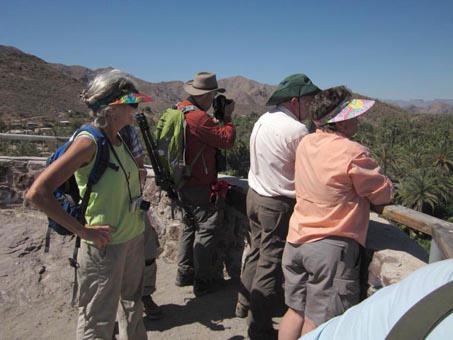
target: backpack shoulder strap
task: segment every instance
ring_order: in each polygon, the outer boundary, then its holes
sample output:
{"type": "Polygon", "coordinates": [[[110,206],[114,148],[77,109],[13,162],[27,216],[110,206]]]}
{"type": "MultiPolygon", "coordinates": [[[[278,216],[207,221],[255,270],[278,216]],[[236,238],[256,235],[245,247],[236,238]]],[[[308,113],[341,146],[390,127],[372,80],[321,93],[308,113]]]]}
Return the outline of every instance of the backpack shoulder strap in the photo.
{"type": "Polygon", "coordinates": [[[181,111],[185,114],[192,111],[199,110],[200,110],[197,106],[193,105],[189,105],[182,107],[180,111],[181,111]]]}
{"type": "Polygon", "coordinates": [[[451,281],[438,288],[423,298],[410,308],[397,322],[393,327],[385,339],[387,340],[424,339],[440,321],[453,312],[453,281],[451,281]]]}
{"type": "MultiPolygon", "coordinates": [[[[190,172],[198,159],[202,154],[206,146],[206,144],[202,144],[204,145],[200,148],[195,157],[189,166],[190,172]]],[[[188,105],[181,108],[181,110],[184,114],[184,115],[189,112],[197,110],[200,110],[197,106],[193,105],[188,105]]],[[[187,123],[184,119],[183,127],[184,129],[183,133],[184,133],[183,137],[184,153],[184,161],[185,159],[186,133],[187,123]]]]}
{"type": "Polygon", "coordinates": [[[105,172],[108,167],[109,167],[117,171],[118,167],[114,164],[110,162],[109,146],[107,139],[101,130],[98,129],[91,125],[85,125],[76,131],[76,135],[83,131],[87,131],[89,133],[94,137],[96,142],[97,148],[96,156],[94,165],[89,175],[88,181],[93,185],[97,183],[105,172]]]}
{"type": "MultiPolygon", "coordinates": [[[[188,170],[187,169],[187,173],[191,174],[193,166],[203,153],[205,148],[206,148],[206,144],[203,144],[201,148],[200,148],[192,161],[189,165],[185,164],[186,154],[186,144],[187,146],[186,137],[187,122],[184,118],[183,127],[183,159],[185,166],[188,170]]],[[[185,114],[191,111],[199,110],[198,106],[192,105],[188,105],[182,108],[181,107],[181,112],[183,112],[185,118],[185,114]]],[[[182,187],[187,182],[187,178],[185,178],[178,184],[176,189],[179,191],[182,187]]]]}

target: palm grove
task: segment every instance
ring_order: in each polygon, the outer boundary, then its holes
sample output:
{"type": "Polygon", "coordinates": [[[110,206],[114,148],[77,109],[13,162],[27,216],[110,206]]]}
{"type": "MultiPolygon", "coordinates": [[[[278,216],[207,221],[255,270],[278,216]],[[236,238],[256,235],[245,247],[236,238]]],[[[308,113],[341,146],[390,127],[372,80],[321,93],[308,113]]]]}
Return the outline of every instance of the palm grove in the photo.
{"type": "MultiPolygon", "coordinates": [[[[354,139],[369,148],[383,170],[392,180],[396,185],[396,192],[395,203],[429,214],[448,221],[453,221],[453,148],[453,115],[409,114],[388,115],[376,112],[372,115],[364,116],[361,121],[359,131],[354,139]]],[[[237,131],[237,136],[235,147],[227,152],[227,174],[240,177],[247,178],[249,163],[249,139],[253,126],[259,115],[255,113],[247,115],[237,115],[234,119],[237,131]]],[[[51,144],[46,147],[33,145],[27,142],[20,142],[14,143],[2,141],[0,147],[1,153],[8,155],[48,155],[56,146],[51,144]]],[[[74,121],[65,131],[55,130],[54,135],[68,135],[81,124],[80,117],[67,117],[74,121]]],[[[3,121],[0,125],[2,132],[8,131],[8,127],[3,121]]],[[[152,113],[152,121],[156,122],[158,117],[152,113]]]]}
{"type": "MultiPolygon", "coordinates": [[[[390,116],[377,114],[377,118],[368,116],[361,121],[359,131],[354,139],[368,147],[383,170],[392,180],[396,185],[396,192],[395,203],[432,215],[445,220],[453,221],[453,136],[452,132],[453,124],[453,115],[436,115],[414,114],[390,116]]],[[[249,146],[248,142],[253,125],[259,115],[253,114],[247,116],[235,116],[235,124],[237,128],[237,139],[235,147],[228,152],[228,173],[235,176],[246,177],[249,163],[249,146]]]]}

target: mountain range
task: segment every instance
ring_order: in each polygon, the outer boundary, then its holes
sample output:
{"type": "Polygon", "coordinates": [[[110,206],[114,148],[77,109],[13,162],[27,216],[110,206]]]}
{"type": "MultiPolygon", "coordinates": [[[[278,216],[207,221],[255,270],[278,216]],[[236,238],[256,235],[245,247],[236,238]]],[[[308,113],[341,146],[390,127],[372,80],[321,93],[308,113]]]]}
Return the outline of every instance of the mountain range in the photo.
{"type": "Polygon", "coordinates": [[[427,100],[415,99],[413,100],[385,100],[385,102],[401,107],[408,111],[412,113],[420,113],[443,114],[453,114],[453,99],[441,99],[427,100]]]}
{"type": "MultiPolygon", "coordinates": [[[[71,66],[49,63],[35,56],[25,53],[14,47],[0,45],[0,119],[7,123],[19,120],[26,121],[35,121],[63,119],[68,111],[87,112],[86,106],[79,101],[79,94],[96,75],[113,67],[108,67],[94,70],[81,66],[71,66]]],[[[277,86],[257,82],[241,76],[236,76],[219,80],[219,86],[227,88],[227,97],[234,99],[236,103],[235,114],[245,115],[255,112],[259,114],[266,111],[265,103],[277,86]]],[[[183,81],[173,81],[154,83],[137,78],[133,76],[140,91],[152,95],[153,101],[150,105],[151,110],[158,113],[187,97],[183,89],[183,81]]],[[[453,101],[441,104],[434,102],[424,108],[420,106],[411,106],[407,109],[402,109],[399,102],[386,103],[379,100],[373,109],[385,114],[407,114],[407,112],[426,112],[430,108],[437,109],[432,113],[453,113],[453,101]]]]}

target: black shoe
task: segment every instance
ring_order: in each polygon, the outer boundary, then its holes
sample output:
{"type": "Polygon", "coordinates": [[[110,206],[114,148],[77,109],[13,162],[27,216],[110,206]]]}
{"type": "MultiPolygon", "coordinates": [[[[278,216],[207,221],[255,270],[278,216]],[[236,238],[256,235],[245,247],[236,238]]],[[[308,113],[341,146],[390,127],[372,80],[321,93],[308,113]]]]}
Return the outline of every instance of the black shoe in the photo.
{"type": "Polygon", "coordinates": [[[193,292],[196,297],[200,297],[213,292],[216,290],[214,286],[208,281],[201,281],[195,280],[194,283],[193,292]]]}
{"type": "Polygon", "coordinates": [[[175,282],[175,285],[179,287],[192,286],[193,284],[193,275],[182,275],[178,273],[177,274],[175,282]]]}
{"type": "Polygon", "coordinates": [[[147,318],[151,320],[158,320],[162,318],[163,314],[159,306],[153,301],[151,296],[149,294],[148,296],[144,296],[143,295],[142,300],[144,307],[144,311],[145,313],[147,318]]]}
{"type": "Polygon", "coordinates": [[[272,328],[272,329],[256,331],[253,331],[250,327],[248,330],[248,335],[250,339],[251,340],[277,340],[278,338],[278,330],[272,328]]]}

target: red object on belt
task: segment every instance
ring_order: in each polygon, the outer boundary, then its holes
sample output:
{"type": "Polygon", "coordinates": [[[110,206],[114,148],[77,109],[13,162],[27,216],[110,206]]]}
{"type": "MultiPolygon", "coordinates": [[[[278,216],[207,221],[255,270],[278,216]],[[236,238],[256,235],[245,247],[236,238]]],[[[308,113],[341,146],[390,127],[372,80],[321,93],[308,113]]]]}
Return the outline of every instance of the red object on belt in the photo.
{"type": "Polygon", "coordinates": [[[221,180],[211,185],[211,191],[210,198],[211,202],[215,202],[218,196],[219,197],[225,198],[230,188],[234,187],[235,186],[231,184],[224,180],[221,180]]]}

